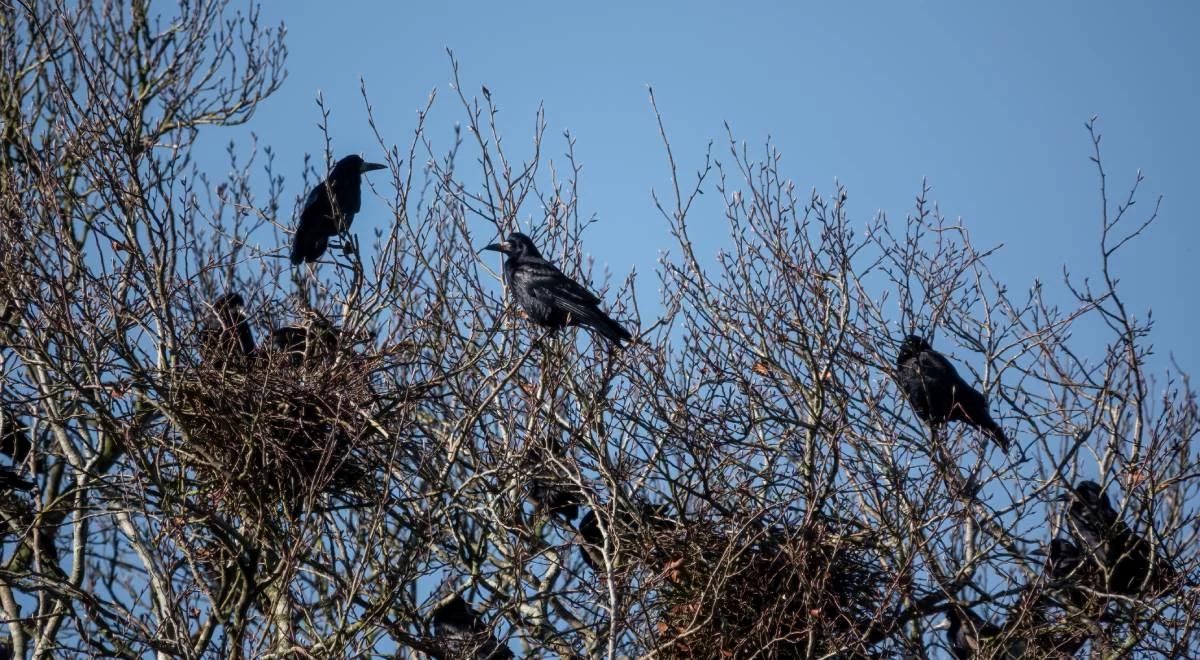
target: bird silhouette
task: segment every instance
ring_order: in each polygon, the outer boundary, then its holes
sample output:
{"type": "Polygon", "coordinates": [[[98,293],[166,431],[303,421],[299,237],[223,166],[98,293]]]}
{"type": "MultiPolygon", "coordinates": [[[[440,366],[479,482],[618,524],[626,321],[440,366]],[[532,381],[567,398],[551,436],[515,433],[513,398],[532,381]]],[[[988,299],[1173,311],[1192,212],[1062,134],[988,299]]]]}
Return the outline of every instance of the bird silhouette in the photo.
{"type": "Polygon", "coordinates": [[[578,533],[580,554],[585,563],[597,574],[601,573],[605,563],[603,553],[604,536],[601,530],[598,517],[595,510],[588,510],[579,521],[576,527],[578,533]]]}
{"type": "Polygon", "coordinates": [[[514,657],[512,651],[506,646],[499,643],[489,632],[488,627],[477,612],[458,594],[454,594],[439,603],[431,613],[435,634],[441,643],[450,653],[452,658],[474,658],[478,660],[503,660],[514,657]]]}
{"type": "Polygon", "coordinates": [[[296,265],[317,260],[326,252],[329,238],[347,231],[361,207],[361,183],[363,173],[386,168],[386,165],[366,162],[359,155],[351,155],[343,158],[336,163],[326,179],[310,191],[302,208],[291,251],[291,262],[296,265]]]}
{"type": "Polygon", "coordinates": [[[567,521],[573,521],[579,516],[579,507],[583,502],[582,496],[573,490],[569,484],[558,484],[550,477],[535,477],[530,481],[529,492],[530,497],[541,510],[552,516],[557,516],[567,521]]]}
{"type": "Polygon", "coordinates": [[[1009,447],[1009,441],[1003,430],[991,417],[985,397],[965,382],[948,359],[933,349],[925,339],[914,335],[910,335],[904,339],[896,361],[898,382],[918,417],[935,428],[939,427],[950,421],[960,421],[984,429],[1005,452],[1009,447]]]}
{"type": "Polygon", "coordinates": [[[207,359],[222,363],[233,358],[246,358],[252,356],[256,349],[254,335],[244,311],[244,299],[239,293],[228,293],[216,299],[212,304],[212,318],[203,332],[202,343],[207,359]]]}
{"type": "Polygon", "coordinates": [[[1051,542],[1045,556],[1044,573],[1048,579],[1051,587],[1066,602],[1077,608],[1082,608],[1088,601],[1087,589],[1095,587],[1094,580],[1095,572],[1078,546],[1067,538],[1055,538],[1051,542]]]}
{"type": "MultiPolygon", "coordinates": [[[[0,453],[7,455],[12,459],[14,465],[22,465],[28,460],[34,449],[29,426],[21,421],[20,417],[12,410],[3,406],[0,410],[0,453]]],[[[35,459],[34,464],[40,469],[42,465],[40,457],[35,459]]]]}
{"type": "Polygon", "coordinates": [[[287,357],[288,363],[295,367],[331,360],[335,356],[342,339],[342,331],[329,320],[320,314],[313,313],[306,321],[300,324],[278,327],[271,334],[276,349],[287,357]]]}
{"type": "Polygon", "coordinates": [[[1162,553],[1154,553],[1150,542],[1133,531],[1120,517],[1098,483],[1091,481],[1081,481],[1064,499],[1069,501],[1068,516],[1071,531],[1080,543],[1082,554],[1089,557],[1100,566],[1107,592],[1136,596],[1147,590],[1158,590],[1176,573],[1162,553]]]}
{"type": "Polygon", "coordinates": [[[16,490],[27,491],[32,490],[35,486],[34,482],[21,477],[11,468],[4,466],[0,466],[0,490],[16,490]]]}
{"type": "Polygon", "coordinates": [[[547,328],[558,329],[568,325],[578,325],[591,328],[615,344],[631,339],[630,333],[598,308],[601,300],[577,282],[563,274],[559,269],[542,257],[530,238],[520,232],[514,232],[504,241],[486,246],[484,250],[498,251],[506,255],[504,266],[505,278],[517,302],[533,322],[547,328]]]}
{"type": "Polygon", "coordinates": [[[958,660],[971,660],[975,658],[993,658],[1007,660],[1016,660],[1025,656],[1025,645],[1022,640],[1014,638],[1003,643],[1002,647],[994,648],[983,654],[984,646],[996,646],[1002,643],[993,641],[1005,634],[1001,627],[985,621],[970,609],[954,603],[947,612],[946,638],[951,651],[958,660]]]}

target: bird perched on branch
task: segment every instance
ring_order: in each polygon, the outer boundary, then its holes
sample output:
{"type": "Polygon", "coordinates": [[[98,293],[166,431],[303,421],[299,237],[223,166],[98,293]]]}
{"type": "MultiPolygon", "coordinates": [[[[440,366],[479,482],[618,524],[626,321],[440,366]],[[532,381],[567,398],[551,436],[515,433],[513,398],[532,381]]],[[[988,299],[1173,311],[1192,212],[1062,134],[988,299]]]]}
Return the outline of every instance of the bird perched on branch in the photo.
{"type": "Polygon", "coordinates": [[[478,613],[457,593],[437,604],[431,614],[435,633],[440,641],[455,658],[475,658],[479,660],[505,660],[514,656],[507,646],[501,644],[489,633],[488,628],[478,613]]]}
{"type": "Polygon", "coordinates": [[[1068,539],[1055,537],[1044,554],[1045,558],[1044,572],[1048,579],[1051,587],[1069,603],[1077,608],[1082,607],[1088,600],[1087,589],[1094,588],[1094,568],[1086,559],[1083,553],[1077,545],[1068,539]]]}
{"type": "Polygon", "coordinates": [[[514,232],[504,241],[486,246],[484,250],[498,251],[506,255],[504,266],[505,278],[517,302],[533,322],[547,328],[558,329],[568,325],[577,325],[591,328],[615,344],[632,339],[630,333],[598,308],[601,300],[581,285],[561,272],[558,268],[542,257],[530,238],[520,232],[514,232]]]}
{"type": "Polygon", "coordinates": [[[1176,574],[1162,553],[1154,553],[1150,541],[1137,534],[1124,523],[1099,485],[1091,481],[1083,481],[1061,499],[1070,502],[1068,513],[1071,530],[1080,543],[1082,554],[1089,557],[1102,568],[1108,591],[1126,595],[1137,595],[1147,589],[1154,590],[1161,588],[1176,574]]]}
{"type": "Polygon", "coordinates": [[[296,265],[317,260],[326,252],[329,238],[348,231],[355,215],[361,209],[361,183],[363,174],[372,170],[386,169],[386,165],[367,162],[358,155],[349,155],[336,163],[326,179],[311,190],[304,203],[294,238],[290,261],[296,265]]]}
{"type": "Polygon", "coordinates": [[[958,660],[971,660],[977,658],[997,658],[1007,660],[1015,660],[1026,657],[1026,646],[1023,640],[1016,637],[1000,644],[999,639],[1005,633],[1004,629],[984,620],[971,610],[956,603],[947,612],[947,619],[945,624],[947,640],[951,651],[958,660]],[[985,647],[991,647],[985,655],[985,647]]]}
{"type": "Polygon", "coordinates": [[[965,382],[948,359],[933,349],[925,339],[910,334],[903,342],[896,363],[899,384],[919,418],[936,428],[950,421],[960,421],[984,429],[1005,452],[1009,447],[1009,441],[1003,430],[991,417],[985,397],[965,382]]]}
{"type": "Polygon", "coordinates": [[[26,491],[31,490],[35,487],[34,483],[21,477],[12,469],[4,466],[0,466],[0,490],[17,490],[26,491]]]}
{"type": "MultiPolygon", "coordinates": [[[[0,407],[0,452],[9,456],[12,460],[14,465],[23,465],[34,451],[34,446],[29,425],[22,422],[18,415],[7,407],[0,407]]],[[[40,457],[35,457],[34,463],[40,471],[42,466],[40,457]]]]}
{"type": "Polygon", "coordinates": [[[550,516],[557,516],[568,522],[575,520],[579,514],[579,507],[583,502],[583,497],[572,489],[571,485],[566,483],[556,483],[552,477],[535,477],[530,481],[529,492],[530,497],[540,509],[550,516]]]}
{"type": "Polygon", "coordinates": [[[244,357],[252,356],[255,351],[255,340],[244,310],[244,300],[239,293],[230,293],[217,298],[212,305],[212,320],[202,332],[202,343],[207,359],[221,361],[235,356],[244,357]]]}

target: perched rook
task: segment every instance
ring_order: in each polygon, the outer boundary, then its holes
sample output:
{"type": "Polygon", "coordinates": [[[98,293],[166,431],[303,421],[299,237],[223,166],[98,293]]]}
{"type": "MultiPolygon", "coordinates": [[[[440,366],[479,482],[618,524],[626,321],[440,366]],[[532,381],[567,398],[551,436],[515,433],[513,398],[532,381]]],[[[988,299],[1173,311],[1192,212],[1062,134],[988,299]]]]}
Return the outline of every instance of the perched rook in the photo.
{"type": "Polygon", "coordinates": [[[588,326],[615,344],[631,338],[630,333],[599,309],[600,299],[576,282],[562,273],[559,269],[542,257],[529,238],[515,231],[503,242],[486,246],[485,250],[497,251],[506,255],[504,266],[505,278],[517,302],[533,322],[546,328],[559,329],[566,325],[588,326]]]}
{"type": "Polygon", "coordinates": [[[18,490],[25,491],[32,490],[35,485],[32,481],[27,480],[21,477],[12,469],[4,466],[0,466],[0,490],[18,490]]]}
{"type": "Polygon", "coordinates": [[[363,173],[386,168],[386,165],[366,162],[359,156],[353,155],[342,158],[336,163],[327,178],[310,191],[302,208],[291,252],[291,262],[297,265],[303,262],[317,261],[326,251],[329,238],[349,230],[355,214],[359,212],[361,205],[361,182],[363,173]]]}
{"type": "Polygon", "coordinates": [[[997,658],[1015,660],[1024,656],[1024,646],[1019,640],[1010,642],[1002,649],[990,649],[985,654],[983,650],[985,646],[991,646],[996,643],[989,641],[1001,636],[1004,632],[1002,628],[985,621],[969,609],[954,605],[947,612],[946,636],[951,651],[958,660],[971,660],[975,658],[997,658]]]}
{"type": "Polygon", "coordinates": [[[1070,501],[1068,515],[1072,532],[1079,541],[1084,555],[1089,556],[1102,568],[1108,591],[1125,595],[1136,595],[1147,589],[1160,589],[1175,573],[1162,553],[1155,554],[1149,541],[1136,533],[1120,520],[1108,497],[1094,481],[1082,481],[1064,498],[1070,501]]]}
{"type": "Polygon", "coordinates": [[[507,646],[501,644],[489,633],[488,628],[479,615],[460,595],[456,594],[436,605],[431,614],[435,633],[441,643],[450,653],[452,658],[474,658],[478,660],[505,660],[514,656],[507,646]]]}
{"type": "Polygon", "coordinates": [[[314,316],[303,324],[279,327],[273,331],[272,336],[276,349],[287,357],[288,363],[295,367],[331,359],[336,355],[341,339],[342,331],[330,321],[320,316],[314,316]]]}
{"type": "Polygon", "coordinates": [[[1003,450],[1008,451],[1009,442],[1002,429],[989,414],[987,402],[983,395],[965,382],[947,358],[932,349],[927,340],[911,335],[905,338],[897,359],[897,376],[900,386],[919,418],[936,428],[950,421],[960,421],[980,428],[987,432],[1003,450]]]}
{"type": "Polygon", "coordinates": [[[213,319],[203,333],[203,341],[210,356],[214,359],[236,356],[249,357],[255,352],[255,342],[252,330],[244,311],[244,300],[240,294],[230,293],[215,300],[212,306],[213,319]]]}
{"type": "Polygon", "coordinates": [[[1070,540],[1062,538],[1054,538],[1046,554],[1045,573],[1051,585],[1066,602],[1079,609],[1088,601],[1088,595],[1084,588],[1094,587],[1092,580],[1094,574],[1079,547],[1070,540]]]}

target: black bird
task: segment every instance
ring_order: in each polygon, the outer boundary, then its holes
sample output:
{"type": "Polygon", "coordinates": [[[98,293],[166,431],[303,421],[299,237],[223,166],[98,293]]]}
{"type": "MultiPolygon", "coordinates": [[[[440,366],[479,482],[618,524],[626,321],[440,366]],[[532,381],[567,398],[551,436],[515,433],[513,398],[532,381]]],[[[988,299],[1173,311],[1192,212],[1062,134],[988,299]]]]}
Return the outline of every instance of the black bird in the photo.
{"type": "Polygon", "coordinates": [[[435,634],[454,658],[475,658],[479,660],[502,660],[514,657],[510,649],[505,645],[500,644],[488,631],[488,627],[482,620],[479,614],[457,593],[437,605],[431,613],[435,634]]]}
{"type": "Polygon", "coordinates": [[[0,348],[6,347],[16,336],[19,324],[18,305],[5,294],[0,294],[0,348]]]}
{"type": "Polygon", "coordinates": [[[212,305],[212,319],[203,332],[202,342],[209,358],[217,361],[234,356],[245,358],[253,355],[255,351],[255,339],[244,309],[244,300],[240,294],[230,293],[217,298],[212,305]]]}
{"type": "Polygon", "coordinates": [[[31,490],[35,487],[34,483],[21,477],[11,468],[4,466],[0,466],[0,490],[16,490],[27,491],[31,490]]]}
{"type": "Polygon", "coordinates": [[[985,621],[969,609],[954,605],[947,612],[947,621],[946,636],[951,651],[958,660],[971,660],[977,657],[1016,659],[1023,656],[1024,646],[1018,641],[1012,642],[998,654],[990,652],[987,656],[980,655],[981,650],[990,640],[1003,634],[1003,630],[995,625],[985,621]]]}
{"type": "Polygon", "coordinates": [[[529,496],[536,503],[537,507],[549,515],[560,517],[566,521],[573,521],[579,516],[579,507],[583,502],[583,498],[568,485],[559,485],[553,478],[541,477],[534,477],[530,482],[529,496]]]}
{"type": "Polygon", "coordinates": [[[1174,576],[1174,570],[1161,552],[1152,560],[1151,542],[1138,535],[1124,523],[1099,485],[1091,481],[1082,481],[1064,498],[1070,502],[1068,513],[1071,530],[1081,545],[1083,554],[1090,556],[1102,568],[1108,592],[1126,595],[1137,595],[1145,589],[1155,590],[1165,586],[1165,582],[1174,576]]]}
{"type": "Polygon", "coordinates": [[[342,331],[329,320],[318,315],[303,324],[280,327],[274,330],[272,334],[276,349],[286,355],[292,366],[299,366],[313,360],[328,360],[334,356],[341,341],[342,331]]]}
{"type": "Polygon", "coordinates": [[[1044,572],[1050,583],[1051,587],[1064,597],[1066,601],[1077,608],[1082,608],[1089,598],[1084,588],[1092,588],[1094,575],[1085,559],[1084,554],[1076,544],[1066,538],[1054,538],[1046,554],[1044,572]]]}
{"type": "Polygon", "coordinates": [[[506,280],[517,302],[533,322],[543,327],[558,329],[568,325],[580,325],[593,329],[615,344],[631,339],[630,333],[598,308],[601,300],[541,256],[528,236],[515,231],[504,241],[482,248],[505,254],[504,271],[506,280]]]}
{"type": "Polygon", "coordinates": [[[589,510],[580,520],[576,527],[578,534],[581,557],[588,566],[597,574],[601,573],[605,563],[603,553],[604,536],[595,510],[589,510]]]}
{"type": "Polygon", "coordinates": [[[358,155],[350,155],[337,162],[326,179],[310,191],[301,210],[299,223],[296,230],[291,255],[291,262],[296,265],[317,260],[325,253],[329,237],[348,231],[355,215],[361,209],[361,182],[363,173],[386,168],[386,165],[366,162],[358,155]]]}
{"type": "Polygon", "coordinates": [[[989,433],[997,444],[1006,452],[1010,444],[1003,430],[990,416],[985,397],[965,382],[948,359],[933,349],[925,339],[910,334],[903,342],[897,360],[897,377],[900,385],[918,417],[935,428],[949,421],[960,421],[980,428],[989,433]]]}
{"type": "MultiPolygon", "coordinates": [[[[20,465],[25,463],[33,451],[33,444],[30,434],[30,429],[13,411],[7,408],[0,408],[0,452],[12,458],[14,465],[20,465]]],[[[36,459],[35,463],[40,466],[42,461],[36,459]]]]}
{"type": "Polygon", "coordinates": [[[540,442],[534,442],[529,445],[525,459],[526,464],[533,474],[530,480],[528,494],[537,509],[549,516],[557,516],[568,522],[575,520],[579,514],[579,508],[584,502],[583,496],[562,467],[560,461],[566,457],[566,450],[559,439],[547,437],[540,442]]]}

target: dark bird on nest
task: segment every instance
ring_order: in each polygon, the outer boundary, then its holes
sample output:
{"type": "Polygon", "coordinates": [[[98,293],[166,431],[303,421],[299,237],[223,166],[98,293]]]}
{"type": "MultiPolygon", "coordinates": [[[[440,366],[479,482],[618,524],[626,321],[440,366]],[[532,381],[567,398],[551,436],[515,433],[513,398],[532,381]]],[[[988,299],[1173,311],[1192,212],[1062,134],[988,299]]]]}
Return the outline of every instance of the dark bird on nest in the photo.
{"type": "Polygon", "coordinates": [[[583,495],[573,483],[561,462],[566,456],[566,449],[558,439],[548,437],[539,442],[534,442],[528,448],[525,462],[534,475],[529,480],[528,496],[538,510],[549,516],[556,516],[567,522],[575,521],[579,514],[579,508],[584,502],[583,495]]]}
{"type": "Polygon", "coordinates": [[[1078,541],[1083,555],[1092,559],[1100,568],[1109,592],[1127,595],[1137,595],[1147,589],[1160,590],[1176,573],[1162,552],[1155,553],[1149,540],[1137,534],[1123,522],[1098,483],[1083,480],[1068,494],[1061,499],[1069,501],[1068,516],[1071,530],[1078,541]]]}
{"type": "Polygon", "coordinates": [[[904,339],[897,360],[897,378],[903,391],[919,418],[936,428],[950,421],[960,421],[980,428],[987,432],[1005,452],[1009,449],[1009,441],[1003,430],[991,417],[985,397],[965,382],[948,359],[933,349],[925,339],[914,335],[910,335],[904,339]]]}
{"type": "Polygon", "coordinates": [[[477,612],[457,593],[437,604],[431,614],[435,635],[453,658],[474,658],[478,660],[503,660],[514,657],[510,649],[505,645],[500,644],[490,633],[488,627],[477,612]]]}
{"type": "Polygon", "coordinates": [[[314,315],[311,319],[302,324],[279,327],[273,331],[272,336],[276,349],[284,354],[293,366],[299,366],[314,360],[329,360],[335,355],[342,338],[342,330],[321,315],[314,315]]]}
{"type": "Polygon", "coordinates": [[[311,190],[304,203],[294,237],[290,261],[296,265],[317,260],[326,252],[329,238],[348,231],[355,215],[361,209],[361,187],[362,175],[366,172],[387,168],[382,164],[366,162],[359,155],[349,155],[336,163],[326,179],[311,190]]]}
{"type": "MultiPolygon", "coordinates": [[[[656,504],[635,500],[629,508],[620,509],[612,519],[606,510],[589,509],[576,524],[577,542],[583,561],[597,574],[602,573],[606,565],[603,550],[607,532],[611,552],[615,552],[614,537],[618,537],[624,542],[632,542],[637,546],[647,541],[654,542],[657,535],[670,533],[677,530],[677,521],[672,519],[667,504],[656,504]]],[[[663,559],[656,546],[653,551],[656,562],[663,559]]]]}
{"type": "Polygon", "coordinates": [[[217,298],[212,305],[212,317],[208,325],[202,332],[202,343],[208,359],[219,361],[233,357],[247,358],[255,353],[255,339],[244,309],[244,300],[240,294],[230,293],[217,298]]]}
{"type": "Polygon", "coordinates": [[[615,344],[632,339],[630,333],[599,309],[600,299],[542,257],[530,239],[522,233],[514,232],[504,241],[482,248],[505,254],[504,270],[505,278],[516,301],[533,322],[547,328],[558,329],[568,325],[578,325],[591,328],[615,344]]]}

